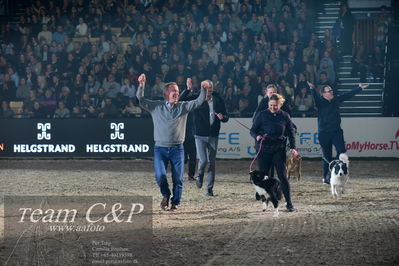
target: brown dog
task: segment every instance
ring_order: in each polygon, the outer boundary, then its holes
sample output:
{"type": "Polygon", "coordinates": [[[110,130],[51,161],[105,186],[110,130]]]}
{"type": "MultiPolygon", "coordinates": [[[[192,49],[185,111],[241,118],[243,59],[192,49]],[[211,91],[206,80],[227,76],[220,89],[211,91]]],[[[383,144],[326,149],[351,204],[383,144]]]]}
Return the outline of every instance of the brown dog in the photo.
{"type": "Polygon", "coordinates": [[[301,178],[301,167],[302,159],[298,154],[298,157],[288,157],[286,163],[286,170],[288,179],[290,179],[291,172],[294,172],[298,182],[301,178]]]}

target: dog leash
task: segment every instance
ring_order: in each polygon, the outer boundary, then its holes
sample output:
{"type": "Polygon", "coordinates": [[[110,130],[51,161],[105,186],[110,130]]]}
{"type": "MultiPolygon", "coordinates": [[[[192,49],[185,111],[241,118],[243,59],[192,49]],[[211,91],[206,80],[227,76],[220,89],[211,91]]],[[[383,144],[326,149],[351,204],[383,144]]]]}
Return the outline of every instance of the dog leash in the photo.
{"type": "Polygon", "coordinates": [[[259,144],[260,146],[258,151],[256,155],[252,161],[249,168],[250,172],[252,172],[252,167],[260,152],[262,148],[262,144],[267,135],[266,133],[261,139],[260,143],[259,144]]]}
{"type": "Polygon", "coordinates": [[[330,164],[330,163],[324,156],[320,157],[322,158],[322,160],[328,164],[330,164]]]}
{"type": "Polygon", "coordinates": [[[250,131],[250,128],[245,125],[241,122],[236,119],[237,118],[232,118],[232,119],[245,128],[249,131],[250,131]]]}
{"type": "MultiPolygon", "coordinates": [[[[264,140],[266,136],[266,133],[261,139],[261,141],[259,145],[260,145],[260,147],[257,153],[251,163],[249,169],[250,172],[252,172],[252,167],[260,152],[262,148],[262,143],[264,140]]],[[[236,119],[234,118],[232,119],[235,121],[243,127],[247,129],[249,132],[250,130],[251,129],[236,119]]]]}

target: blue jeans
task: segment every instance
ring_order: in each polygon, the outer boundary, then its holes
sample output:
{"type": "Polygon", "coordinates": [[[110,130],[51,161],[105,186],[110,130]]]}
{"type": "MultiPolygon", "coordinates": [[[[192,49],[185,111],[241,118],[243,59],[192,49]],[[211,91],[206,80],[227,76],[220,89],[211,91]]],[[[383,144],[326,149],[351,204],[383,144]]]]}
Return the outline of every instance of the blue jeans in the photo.
{"type": "Polygon", "coordinates": [[[154,161],[155,177],[161,193],[165,197],[170,197],[171,193],[167,179],[167,168],[169,161],[171,164],[172,177],[173,187],[173,197],[171,198],[171,202],[176,205],[179,205],[181,200],[183,187],[184,163],[184,149],[182,144],[170,147],[166,147],[154,146],[154,161]]]}
{"type": "Polygon", "coordinates": [[[207,176],[207,188],[208,192],[212,192],[214,186],[215,178],[216,152],[217,154],[218,139],[217,137],[195,136],[196,147],[198,156],[199,157],[198,176],[199,182],[202,184],[206,166],[209,164],[207,176]]]}
{"type": "MultiPolygon", "coordinates": [[[[346,152],[344,140],[343,131],[341,130],[337,130],[339,131],[331,132],[319,132],[319,136],[318,136],[323,155],[326,160],[330,162],[332,161],[332,148],[334,144],[337,154],[336,158],[337,157],[342,153],[346,152]]],[[[323,160],[323,179],[327,181],[329,181],[329,164],[323,160]]]]}

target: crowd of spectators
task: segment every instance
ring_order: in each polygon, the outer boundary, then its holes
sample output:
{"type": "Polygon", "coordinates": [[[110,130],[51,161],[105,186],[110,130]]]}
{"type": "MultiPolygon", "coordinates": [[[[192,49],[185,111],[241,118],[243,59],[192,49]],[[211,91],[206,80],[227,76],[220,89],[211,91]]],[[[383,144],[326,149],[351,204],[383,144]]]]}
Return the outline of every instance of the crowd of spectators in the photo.
{"type": "Polygon", "coordinates": [[[2,24],[0,58],[0,98],[2,102],[1,117],[44,118],[134,117],[142,113],[135,96],[138,74],[145,73],[147,77],[146,96],[153,99],[162,98],[163,83],[175,80],[180,88],[184,90],[186,78],[191,77],[194,89],[198,89],[200,82],[205,79],[213,80],[215,91],[221,94],[231,115],[251,116],[264,94],[264,88],[271,83],[278,84],[279,91],[287,100],[295,115],[305,116],[314,115],[314,106],[306,80],[318,85],[335,84],[336,44],[333,36],[328,29],[321,40],[312,30],[316,11],[310,7],[318,1],[292,0],[229,0],[221,1],[199,0],[193,1],[185,0],[153,1],[133,0],[86,0],[42,1],[38,0],[27,7],[17,23],[2,24]],[[17,114],[10,109],[10,102],[23,102],[17,114]]]}

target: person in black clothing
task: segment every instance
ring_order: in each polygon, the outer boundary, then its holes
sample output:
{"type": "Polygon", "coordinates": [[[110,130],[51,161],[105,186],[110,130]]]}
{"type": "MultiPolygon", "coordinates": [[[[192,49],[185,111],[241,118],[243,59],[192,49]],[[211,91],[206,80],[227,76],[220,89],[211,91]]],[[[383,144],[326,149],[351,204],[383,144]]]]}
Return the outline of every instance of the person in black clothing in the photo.
{"type": "Polygon", "coordinates": [[[185,157],[183,162],[188,163],[188,180],[191,181],[195,181],[195,171],[197,159],[197,154],[194,133],[194,114],[190,112],[187,118],[185,140],[183,144],[185,153],[184,152],[185,157]]]}
{"type": "Polygon", "coordinates": [[[290,185],[286,175],[286,169],[285,165],[286,159],[286,138],[288,137],[291,155],[297,157],[298,155],[295,144],[294,127],[289,114],[281,110],[281,108],[285,100],[280,94],[272,94],[268,102],[269,108],[260,112],[255,118],[250,133],[256,140],[256,151],[259,152],[257,159],[259,169],[268,172],[273,165],[276,167],[278,177],[281,183],[282,189],[286,202],[286,207],[289,212],[295,211],[291,200],[290,185]]]}
{"type": "MultiPolygon", "coordinates": [[[[276,93],[277,93],[277,89],[276,85],[272,84],[268,84],[266,88],[266,92],[265,96],[258,105],[258,106],[253,115],[253,122],[258,114],[261,112],[268,109],[268,103],[271,96],[272,95],[276,93]]],[[[291,112],[290,107],[286,104],[285,100],[281,106],[281,110],[285,111],[287,113],[291,116],[291,112]]],[[[272,167],[270,168],[269,177],[274,177],[274,167],[272,167]]],[[[294,126],[296,129],[295,125],[294,126]]]]}
{"type": "Polygon", "coordinates": [[[325,86],[321,89],[320,96],[317,93],[313,84],[308,82],[315,104],[318,110],[318,137],[322,149],[323,159],[323,184],[329,184],[329,163],[332,159],[332,146],[334,145],[337,153],[337,157],[342,153],[346,152],[343,133],[341,126],[341,120],[339,107],[342,102],[349,99],[363,89],[369,86],[365,84],[359,84],[359,87],[354,89],[351,91],[334,97],[334,90],[329,86],[325,86]]]}
{"type": "MultiPolygon", "coordinates": [[[[186,130],[185,140],[183,144],[184,148],[184,162],[189,164],[188,165],[188,180],[191,181],[195,181],[195,172],[197,157],[197,153],[194,134],[195,134],[194,116],[194,112],[190,112],[187,117],[186,130]]],[[[193,95],[192,84],[191,78],[187,78],[187,86],[189,93],[190,94],[186,97],[190,97],[193,95]]],[[[179,98],[180,102],[182,100],[181,95],[179,98]]]]}
{"type": "MultiPolygon", "coordinates": [[[[217,92],[213,91],[213,83],[209,80],[205,80],[205,86],[207,93],[206,100],[199,108],[194,111],[195,131],[195,141],[199,159],[198,176],[196,182],[197,188],[202,188],[204,175],[206,166],[209,164],[207,178],[207,185],[206,196],[213,196],[213,190],[215,179],[215,173],[216,157],[218,142],[218,137],[221,125],[221,122],[227,122],[229,118],[226,109],[223,99],[217,92]]],[[[191,88],[189,87],[184,91],[182,93],[180,99],[189,100],[198,97],[195,95],[191,98],[187,96],[191,88]]]]}

